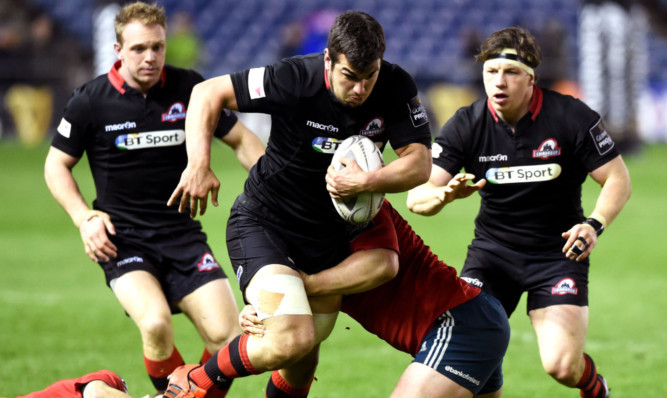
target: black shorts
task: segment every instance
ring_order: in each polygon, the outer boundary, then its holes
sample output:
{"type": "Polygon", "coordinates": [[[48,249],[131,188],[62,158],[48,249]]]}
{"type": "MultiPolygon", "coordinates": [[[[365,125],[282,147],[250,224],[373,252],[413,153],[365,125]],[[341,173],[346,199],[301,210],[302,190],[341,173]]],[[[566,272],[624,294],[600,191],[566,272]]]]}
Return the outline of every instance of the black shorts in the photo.
{"type": "MultiPolygon", "coordinates": [[[[179,227],[175,228],[148,229],[120,228],[116,230],[116,235],[110,235],[110,239],[116,246],[118,250],[118,256],[108,262],[99,262],[106,276],[107,286],[113,280],[129,272],[137,270],[147,271],[160,281],[166,298],[171,303],[182,298],[208,282],[227,277],[214,257],[211,250],[206,241],[206,234],[199,229],[185,229],[179,227]]],[[[175,314],[178,310],[172,304],[172,310],[175,314]]]]}
{"type": "Polygon", "coordinates": [[[242,194],[237,199],[232,207],[228,221],[226,235],[228,254],[242,293],[256,272],[264,266],[271,264],[280,264],[311,274],[333,267],[349,255],[349,238],[344,225],[333,225],[317,232],[281,221],[255,201],[242,194]]]}
{"type": "Polygon", "coordinates": [[[588,259],[578,262],[567,259],[560,250],[535,254],[519,252],[485,239],[476,238],[469,247],[467,256],[461,273],[461,277],[486,292],[499,299],[509,317],[515,310],[523,292],[527,292],[527,311],[554,305],[567,304],[581,306],[588,306],[588,282],[589,264],[588,259]]]}

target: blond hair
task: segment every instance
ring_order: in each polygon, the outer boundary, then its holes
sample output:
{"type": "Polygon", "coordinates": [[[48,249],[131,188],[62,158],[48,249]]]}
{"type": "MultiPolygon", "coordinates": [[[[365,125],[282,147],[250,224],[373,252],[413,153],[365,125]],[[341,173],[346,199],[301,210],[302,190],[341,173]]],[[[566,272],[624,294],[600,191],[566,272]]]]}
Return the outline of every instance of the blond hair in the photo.
{"type": "Polygon", "coordinates": [[[164,8],[157,5],[156,3],[151,5],[143,2],[136,2],[124,6],[117,15],[114,22],[116,37],[117,42],[122,44],[122,34],[127,24],[133,21],[138,21],[144,25],[150,25],[157,24],[161,26],[166,30],[166,16],[164,8]]]}

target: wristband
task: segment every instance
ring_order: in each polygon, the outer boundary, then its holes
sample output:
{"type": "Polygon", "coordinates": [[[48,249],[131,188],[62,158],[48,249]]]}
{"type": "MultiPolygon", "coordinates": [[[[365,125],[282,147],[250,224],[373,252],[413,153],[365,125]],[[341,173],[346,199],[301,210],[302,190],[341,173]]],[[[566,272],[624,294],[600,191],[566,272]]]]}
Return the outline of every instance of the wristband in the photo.
{"type": "Polygon", "coordinates": [[[603,224],[595,218],[589,217],[582,223],[590,225],[595,231],[598,237],[602,234],[605,228],[603,224]]]}

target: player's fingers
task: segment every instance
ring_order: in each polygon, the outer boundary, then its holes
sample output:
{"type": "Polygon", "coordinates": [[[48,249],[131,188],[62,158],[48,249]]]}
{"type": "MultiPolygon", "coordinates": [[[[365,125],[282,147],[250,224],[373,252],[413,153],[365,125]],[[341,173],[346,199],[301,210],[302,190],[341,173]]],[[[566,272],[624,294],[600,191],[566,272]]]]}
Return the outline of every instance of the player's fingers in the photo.
{"type": "Polygon", "coordinates": [[[447,192],[452,190],[449,187],[445,186],[443,188],[437,191],[436,192],[436,197],[440,202],[444,202],[446,198],[447,192]]]}
{"type": "Polygon", "coordinates": [[[328,184],[327,184],[326,188],[332,198],[336,199],[340,199],[341,197],[337,190],[332,185],[328,184]]]}
{"type": "Polygon", "coordinates": [[[217,207],[218,205],[218,195],[220,187],[220,185],[215,185],[211,190],[211,201],[212,205],[217,207]]]}
{"type": "MultiPolygon", "coordinates": [[[[566,255],[570,259],[580,261],[587,257],[588,253],[590,253],[589,247],[590,243],[584,236],[571,234],[573,235],[569,237],[574,239],[570,246],[568,247],[566,255]]],[[[571,238],[567,240],[570,242],[571,238]]]]}
{"type": "Polygon", "coordinates": [[[109,234],[114,235],[116,234],[115,228],[109,217],[108,216],[103,219],[105,226],[105,227],[109,234]]]}
{"type": "Polygon", "coordinates": [[[184,191],[180,197],[180,200],[178,209],[179,213],[184,213],[186,210],[188,206],[189,200],[189,195],[186,193],[184,191]]]}
{"type": "Polygon", "coordinates": [[[197,201],[200,207],[200,211],[199,214],[202,215],[206,212],[207,207],[208,203],[208,195],[202,199],[200,199],[197,201]]]}
{"type": "Polygon", "coordinates": [[[98,236],[93,236],[87,245],[91,248],[91,252],[96,258],[100,259],[105,262],[109,261],[109,257],[110,251],[107,250],[106,247],[108,240],[105,235],[104,238],[98,236]]]}
{"type": "Polygon", "coordinates": [[[109,257],[104,253],[105,252],[93,244],[90,244],[88,245],[90,249],[89,256],[94,261],[99,262],[99,260],[101,260],[105,262],[109,262],[109,257]]]}
{"type": "Polygon", "coordinates": [[[452,181],[456,181],[460,182],[462,181],[466,181],[466,173],[457,173],[452,179],[452,181]]]}
{"type": "Polygon", "coordinates": [[[117,248],[109,239],[103,248],[103,251],[108,255],[114,258],[117,257],[117,248]]]}
{"type": "Polygon", "coordinates": [[[190,214],[191,218],[195,218],[197,214],[198,206],[198,202],[197,200],[194,196],[190,196],[189,199],[190,214]]]}
{"type": "Polygon", "coordinates": [[[94,253],[94,249],[93,251],[87,244],[84,244],[85,251],[88,257],[92,260],[96,262],[97,262],[97,259],[94,253]]]}
{"type": "Polygon", "coordinates": [[[326,174],[325,178],[325,182],[329,185],[333,186],[335,183],[335,171],[326,174]]]}
{"type": "Polygon", "coordinates": [[[167,205],[168,206],[172,206],[176,201],[182,194],[183,190],[180,184],[179,184],[173,192],[168,200],[167,205]]]}
{"type": "Polygon", "coordinates": [[[253,327],[249,330],[251,330],[251,334],[255,336],[256,337],[263,337],[264,335],[264,330],[263,328],[253,327]]]}

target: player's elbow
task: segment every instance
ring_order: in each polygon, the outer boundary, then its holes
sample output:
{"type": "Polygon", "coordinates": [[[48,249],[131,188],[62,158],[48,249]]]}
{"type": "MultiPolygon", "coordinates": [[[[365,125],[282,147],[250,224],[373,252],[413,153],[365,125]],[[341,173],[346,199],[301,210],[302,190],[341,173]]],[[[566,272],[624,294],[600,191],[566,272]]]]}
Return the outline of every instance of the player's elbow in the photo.
{"type": "Polygon", "coordinates": [[[411,180],[414,188],[428,182],[430,177],[432,164],[432,160],[430,156],[420,159],[419,165],[413,169],[411,180]]]}

